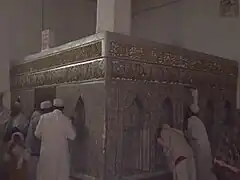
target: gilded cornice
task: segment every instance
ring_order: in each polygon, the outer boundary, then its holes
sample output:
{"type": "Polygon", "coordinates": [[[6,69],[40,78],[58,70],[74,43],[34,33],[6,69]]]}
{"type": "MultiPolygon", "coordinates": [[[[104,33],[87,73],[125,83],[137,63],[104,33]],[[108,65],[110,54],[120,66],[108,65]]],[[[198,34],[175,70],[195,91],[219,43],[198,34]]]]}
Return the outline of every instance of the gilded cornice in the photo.
{"type": "Polygon", "coordinates": [[[141,62],[112,60],[111,65],[110,75],[113,80],[128,80],[134,82],[138,81],[148,83],[153,83],[174,84],[193,85],[199,87],[206,87],[222,89],[235,89],[236,83],[236,79],[232,76],[220,76],[215,74],[209,73],[203,73],[199,71],[193,71],[189,69],[184,69],[176,67],[160,65],[154,65],[141,62]]]}
{"type": "Polygon", "coordinates": [[[63,51],[58,52],[53,54],[48,55],[50,56],[40,58],[36,60],[24,63],[18,65],[14,65],[11,69],[11,75],[14,75],[28,73],[32,73],[47,70],[54,68],[60,67],[66,65],[77,63],[82,61],[94,59],[99,58],[102,56],[102,44],[101,40],[90,44],[84,45],[63,51]]]}
{"type": "Polygon", "coordinates": [[[29,74],[29,73],[22,74],[13,76],[11,78],[11,89],[33,88],[36,87],[50,85],[54,85],[66,83],[73,83],[91,80],[96,80],[103,79],[105,76],[105,69],[104,60],[102,59],[98,59],[94,60],[60,67],[44,71],[37,72],[29,74]]]}
{"type": "Polygon", "coordinates": [[[141,61],[145,63],[149,63],[162,65],[191,70],[211,73],[228,75],[232,76],[237,77],[238,73],[238,69],[237,62],[209,55],[202,53],[191,51],[185,49],[168,46],[153,47],[147,46],[141,46],[137,44],[131,44],[123,43],[116,41],[110,41],[109,44],[109,54],[110,56],[128,60],[141,61]]]}

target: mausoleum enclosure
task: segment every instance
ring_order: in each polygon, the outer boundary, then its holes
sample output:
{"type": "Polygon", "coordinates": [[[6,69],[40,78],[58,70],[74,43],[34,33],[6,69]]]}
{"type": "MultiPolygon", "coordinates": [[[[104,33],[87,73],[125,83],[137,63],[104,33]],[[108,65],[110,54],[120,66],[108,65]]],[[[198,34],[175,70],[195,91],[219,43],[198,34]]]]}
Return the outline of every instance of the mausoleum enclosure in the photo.
{"type": "Polygon", "coordinates": [[[63,99],[66,107],[65,111],[67,115],[74,117],[78,128],[86,132],[83,139],[80,132],[73,148],[73,175],[86,179],[90,178],[107,180],[122,179],[150,179],[156,176],[162,176],[166,173],[162,157],[156,147],[155,132],[158,125],[166,122],[180,128],[184,117],[184,108],[191,102],[191,95],[184,85],[190,85],[199,89],[199,103],[201,110],[200,114],[210,126],[213,122],[223,118],[224,114],[218,113],[225,111],[225,103],[230,104],[231,108],[235,108],[238,69],[236,62],[201,53],[139,39],[114,33],[105,32],[82,39],[26,57],[25,62],[15,65],[11,69],[11,90],[12,100],[19,96],[21,97],[25,113],[30,114],[36,104],[46,99],[52,99],[56,97],[63,99]],[[211,111],[206,110],[211,106],[211,111]]]}

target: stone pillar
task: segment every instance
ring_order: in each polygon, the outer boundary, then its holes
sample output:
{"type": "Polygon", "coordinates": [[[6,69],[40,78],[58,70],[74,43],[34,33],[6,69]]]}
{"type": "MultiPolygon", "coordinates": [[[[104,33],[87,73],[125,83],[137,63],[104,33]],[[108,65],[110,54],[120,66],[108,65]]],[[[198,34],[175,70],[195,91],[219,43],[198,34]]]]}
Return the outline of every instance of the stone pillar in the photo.
{"type": "Polygon", "coordinates": [[[98,0],[97,3],[97,16],[96,33],[106,31],[119,33],[127,35],[130,35],[131,29],[131,17],[132,19],[131,12],[131,0],[98,0]]]}

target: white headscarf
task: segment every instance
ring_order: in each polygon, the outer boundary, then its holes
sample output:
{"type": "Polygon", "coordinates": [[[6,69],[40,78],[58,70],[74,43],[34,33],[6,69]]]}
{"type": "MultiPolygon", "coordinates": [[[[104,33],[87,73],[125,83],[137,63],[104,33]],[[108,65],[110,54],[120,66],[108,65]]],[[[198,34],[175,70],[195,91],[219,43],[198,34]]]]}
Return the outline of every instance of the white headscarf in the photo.
{"type": "MultiPolygon", "coordinates": [[[[22,147],[18,145],[14,147],[12,151],[13,151],[12,153],[16,156],[17,156],[18,159],[17,164],[17,169],[21,169],[24,160],[28,160],[29,158],[29,154],[26,149],[25,149],[22,147]]],[[[16,132],[12,134],[11,141],[12,143],[14,140],[14,136],[19,136],[22,141],[24,141],[24,135],[20,132],[16,132]]]]}
{"type": "Polygon", "coordinates": [[[16,132],[12,134],[11,139],[12,143],[14,140],[14,136],[19,136],[22,141],[24,141],[24,135],[20,132],[16,132]]]}

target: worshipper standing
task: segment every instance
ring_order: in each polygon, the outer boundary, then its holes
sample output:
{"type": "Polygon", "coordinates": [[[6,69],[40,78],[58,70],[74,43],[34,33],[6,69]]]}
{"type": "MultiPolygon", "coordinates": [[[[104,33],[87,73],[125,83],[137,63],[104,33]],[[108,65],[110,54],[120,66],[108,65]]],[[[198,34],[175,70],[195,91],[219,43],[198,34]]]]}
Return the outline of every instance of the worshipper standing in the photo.
{"type": "Polygon", "coordinates": [[[28,153],[24,145],[24,135],[20,132],[16,132],[12,134],[11,140],[8,145],[8,149],[6,154],[5,155],[5,161],[7,162],[7,166],[9,170],[9,180],[26,180],[27,178],[27,161],[29,157],[28,153]]]}
{"type": "Polygon", "coordinates": [[[34,111],[28,128],[28,131],[26,139],[26,146],[28,149],[30,153],[30,158],[28,162],[28,180],[36,180],[37,166],[40,154],[41,142],[40,140],[36,138],[34,134],[38,123],[42,114],[50,113],[52,110],[52,103],[49,101],[43,101],[40,106],[41,112],[39,111],[34,111]]]}
{"type": "Polygon", "coordinates": [[[25,137],[27,133],[29,121],[23,113],[22,110],[20,100],[17,100],[12,107],[11,112],[11,116],[7,124],[6,131],[7,131],[5,135],[4,139],[6,142],[10,140],[12,133],[12,129],[15,128],[19,129],[20,131],[24,136],[25,137]]]}
{"type": "Polygon", "coordinates": [[[196,172],[195,163],[192,150],[185,138],[183,132],[171,127],[168,125],[164,124],[162,127],[157,130],[157,141],[163,146],[164,150],[164,152],[168,160],[170,169],[172,170],[173,174],[174,180],[196,180],[196,172]]]}
{"type": "MultiPolygon", "coordinates": [[[[34,110],[31,116],[29,126],[31,122],[34,118],[35,120],[35,117],[40,117],[42,113],[41,104],[40,105],[40,109],[36,104],[34,110]]],[[[50,103],[51,103],[51,102],[50,101],[50,103]]]]}
{"type": "Polygon", "coordinates": [[[213,167],[213,162],[211,152],[211,148],[206,129],[204,124],[198,117],[199,108],[198,105],[198,92],[195,88],[193,91],[192,89],[193,100],[193,104],[188,108],[187,117],[185,120],[184,125],[185,136],[190,144],[193,150],[194,155],[196,164],[197,175],[197,179],[200,180],[215,180],[216,178],[212,171],[213,167]]]}
{"type": "Polygon", "coordinates": [[[54,99],[54,106],[55,110],[53,112],[42,115],[38,124],[35,132],[35,136],[41,139],[41,148],[39,161],[37,175],[37,180],[69,180],[70,168],[70,155],[69,151],[68,140],[74,140],[76,135],[72,125],[70,119],[66,117],[63,113],[64,108],[63,101],[59,99],[54,99]]]}

